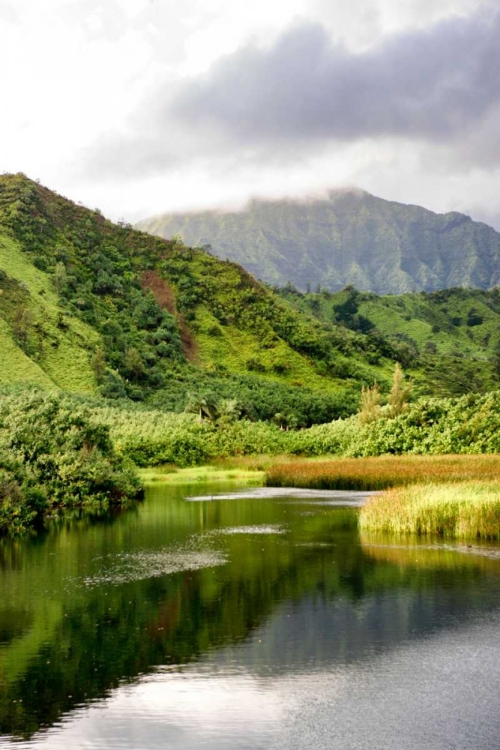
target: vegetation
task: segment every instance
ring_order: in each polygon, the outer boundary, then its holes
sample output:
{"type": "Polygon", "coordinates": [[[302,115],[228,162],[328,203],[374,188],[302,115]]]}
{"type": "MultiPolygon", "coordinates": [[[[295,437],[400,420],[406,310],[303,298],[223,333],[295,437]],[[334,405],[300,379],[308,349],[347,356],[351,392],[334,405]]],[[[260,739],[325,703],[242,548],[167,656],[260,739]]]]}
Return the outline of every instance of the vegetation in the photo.
{"type": "Polygon", "coordinates": [[[382,398],[378,384],[374,384],[371,388],[363,386],[361,393],[361,407],[359,415],[360,424],[368,424],[375,421],[381,417],[381,408],[382,398]]]}
{"type": "Polygon", "coordinates": [[[413,377],[415,394],[456,395],[472,392],[484,392],[497,388],[500,375],[500,296],[498,288],[488,290],[455,288],[429,293],[380,296],[370,293],[363,293],[350,286],[337,293],[331,293],[324,289],[317,293],[303,294],[289,285],[276,291],[302,312],[308,312],[322,321],[339,325],[378,344],[380,353],[385,346],[385,355],[395,359],[413,377]]]}
{"type": "Polygon", "coordinates": [[[500,393],[496,391],[485,395],[471,394],[460,398],[422,399],[412,404],[402,413],[392,419],[389,411],[384,407],[381,418],[362,426],[357,416],[323,425],[318,425],[297,433],[291,438],[290,447],[291,452],[318,456],[332,454],[357,457],[376,456],[387,454],[475,454],[500,452],[500,393]]]}
{"type": "Polygon", "coordinates": [[[431,291],[459,286],[487,289],[498,284],[500,263],[500,236],[494,229],[458,213],[439,215],[420,207],[386,201],[359,190],[331,191],[325,199],[301,201],[253,201],[242,211],[228,213],[209,211],[198,213],[162,215],[139,223],[140,228],[164,237],[171,237],[180,232],[185,242],[195,245],[209,243],[217,255],[240,263],[256,277],[280,286],[290,282],[303,291],[320,286],[334,292],[348,285],[382,294],[398,294],[422,290],[431,291]]]}
{"type": "Polygon", "coordinates": [[[209,465],[180,469],[168,465],[139,470],[140,479],[147,484],[158,482],[165,484],[218,483],[236,482],[240,485],[244,484],[253,485],[262,485],[265,476],[263,471],[240,468],[229,469],[214,465],[209,465]]]}
{"type": "Polygon", "coordinates": [[[168,414],[158,411],[127,411],[114,408],[97,408],[93,411],[96,420],[108,426],[117,452],[133,461],[137,466],[147,467],[173,463],[180,468],[204,464],[221,457],[283,453],[287,451],[289,433],[274,424],[246,420],[214,422],[200,419],[194,414],[168,414]]]}
{"type": "Polygon", "coordinates": [[[492,481],[473,481],[456,483],[415,485],[401,489],[393,489],[373,498],[360,511],[360,529],[367,531],[378,531],[396,533],[434,534],[447,538],[461,538],[500,539],[500,487],[497,479],[492,481]]]}
{"type": "Polygon", "coordinates": [[[170,242],[106,221],[98,211],[88,211],[20,175],[3,175],[0,179],[0,340],[7,362],[0,375],[0,383],[35,383],[47,388],[57,386],[68,392],[98,393],[116,401],[127,399],[167,411],[181,412],[195,399],[235,402],[240,416],[274,422],[286,428],[306,427],[347,416],[357,411],[360,391],[378,383],[382,396],[388,394],[394,363],[398,361],[414,382],[414,395],[459,395],[464,392],[484,392],[498,387],[500,372],[497,359],[500,306],[495,292],[456,290],[425,295],[380,298],[348,288],[334,295],[324,291],[303,295],[291,286],[278,290],[268,289],[235,264],[220,261],[204,249],[186,247],[178,238],[170,242]]]}
{"type": "MultiPolygon", "coordinates": [[[[277,456],[288,454],[320,457],[327,455],[358,457],[391,454],[484,454],[500,452],[500,392],[485,396],[470,395],[459,399],[433,399],[417,401],[396,417],[391,417],[387,406],[382,407],[380,417],[375,421],[362,425],[358,416],[313,426],[307,429],[287,429],[270,421],[254,421],[224,413],[216,419],[200,418],[198,413],[169,413],[162,410],[120,404],[110,405],[105,402],[68,396],[60,397],[69,411],[88,414],[93,423],[107,428],[117,456],[132,460],[139,467],[160,466],[166,464],[182,467],[201,465],[238,456],[238,467],[242,457],[249,456],[250,468],[260,468],[265,465],[257,458],[262,455],[277,456]]],[[[0,404],[30,398],[29,393],[21,390],[19,395],[0,397],[0,404]]],[[[42,399],[49,397],[41,391],[36,397],[42,399]]]]}
{"type": "Polygon", "coordinates": [[[268,468],[266,482],[268,486],[289,487],[298,487],[320,489],[369,491],[417,484],[422,485],[433,485],[462,483],[473,480],[481,480],[493,482],[498,476],[500,471],[500,456],[453,456],[386,456],[360,459],[340,458],[327,461],[297,461],[273,465],[268,468]]]}
{"type": "Polygon", "coordinates": [[[24,531],[33,526],[40,526],[47,514],[63,509],[76,509],[85,508],[95,510],[123,505],[141,494],[138,480],[113,449],[107,428],[101,424],[96,424],[85,410],[75,408],[75,404],[64,397],[31,392],[2,399],[0,403],[0,533],[24,531]]]}
{"type": "Polygon", "coordinates": [[[307,313],[297,315],[292,305],[233,263],[222,262],[200,248],[188,248],[177,240],[168,242],[137,231],[125,224],[111,224],[100,213],[80,207],[21,175],[0,176],[0,343],[8,361],[0,374],[0,383],[34,383],[49,388],[100,395],[108,399],[150,403],[155,407],[180,412],[194,399],[236,400],[241,414],[256,419],[274,419],[285,427],[307,426],[355,412],[360,386],[375,379],[388,385],[391,350],[383,351],[365,337],[320,321],[307,313]]]}

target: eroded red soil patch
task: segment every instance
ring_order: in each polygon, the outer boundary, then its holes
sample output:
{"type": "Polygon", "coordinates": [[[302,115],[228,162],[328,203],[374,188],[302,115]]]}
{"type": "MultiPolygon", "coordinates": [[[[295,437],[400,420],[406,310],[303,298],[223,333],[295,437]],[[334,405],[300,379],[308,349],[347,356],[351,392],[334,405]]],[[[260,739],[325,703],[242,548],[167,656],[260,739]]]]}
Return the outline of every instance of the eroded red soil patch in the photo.
{"type": "Polygon", "coordinates": [[[179,323],[182,347],[186,358],[191,361],[195,360],[197,355],[197,344],[181,314],[177,311],[174,293],[171,287],[166,280],[159,276],[155,270],[144,271],[141,275],[141,285],[143,290],[149,289],[152,293],[160,306],[176,317],[179,323]]]}

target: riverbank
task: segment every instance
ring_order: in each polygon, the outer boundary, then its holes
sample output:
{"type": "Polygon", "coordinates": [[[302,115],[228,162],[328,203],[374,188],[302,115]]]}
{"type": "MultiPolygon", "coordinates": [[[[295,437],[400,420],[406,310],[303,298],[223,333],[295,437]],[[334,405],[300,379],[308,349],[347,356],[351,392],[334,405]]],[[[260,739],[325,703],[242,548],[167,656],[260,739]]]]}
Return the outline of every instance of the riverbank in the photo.
{"type": "Polygon", "coordinates": [[[154,483],[175,484],[184,484],[218,482],[234,482],[251,486],[261,486],[265,480],[265,472],[261,470],[254,470],[243,468],[222,468],[215,465],[204,465],[190,468],[180,468],[169,466],[162,466],[136,470],[141,481],[145,485],[154,483]]]}
{"type": "Polygon", "coordinates": [[[270,466],[266,474],[266,485],[272,487],[293,487],[326,490],[383,490],[361,509],[359,519],[360,530],[397,534],[437,535],[445,538],[478,539],[500,539],[500,455],[472,455],[412,456],[405,455],[355,459],[335,458],[321,461],[299,460],[270,466]]]}

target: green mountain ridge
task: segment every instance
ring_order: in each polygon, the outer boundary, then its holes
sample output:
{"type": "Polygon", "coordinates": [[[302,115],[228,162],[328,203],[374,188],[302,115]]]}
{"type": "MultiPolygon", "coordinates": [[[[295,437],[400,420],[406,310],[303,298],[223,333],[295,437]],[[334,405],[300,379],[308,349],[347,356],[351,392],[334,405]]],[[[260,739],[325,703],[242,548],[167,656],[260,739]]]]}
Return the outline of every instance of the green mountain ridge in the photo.
{"type": "Polygon", "coordinates": [[[220,398],[238,398],[258,418],[271,418],[275,412],[290,410],[302,424],[321,421],[354,410],[362,383],[390,380],[392,350],[347,329],[318,321],[309,312],[297,313],[293,306],[236,264],[219,260],[201,249],[153,237],[124,224],[114,225],[96,211],[87,210],[19,174],[0,176],[0,340],[3,361],[0,370],[0,384],[32,384],[74,392],[135,401],[152,401],[166,409],[183,411],[191,392],[215,391],[220,398]]]}
{"type": "Polygon", "coordinates": [[[132,408],[180,412],[187,408],[211,419],[214,414],[274,421],[281,426],[302,427],[348,415],[358,409],[361,388],[377,382],[384,394],[389,391],[395,362],[401,363],[414,382],[414,395],[457,395],[471,391],[484,392],[499,387],[497,299],[494,292],[458,290],[464,299],[447,304],[432,296],[410,295],[383,298],[348,287],[341,292],[303,295],[292,287],[272,288],[256,280],[238,264],[221,260],[201,248],[187,246],[177,239],[168,241],[137,230],[124,223],[112,224],[99,213],[77,205],[20,174],[0,176],[0,386],[33,385],[99,399],[103,397],[132,408]]]}
{"type": "Polygon", "coordinates": [[[379,294],[400,294],[424,290],[431,291],[454,287],[492,288],[500,282],[500,234],[487,225],[456,212],[437,214],[422,207],[387,201],[360,190],[330,191],[326,199],[302,200],[251,201],[244,210],[231,212],[215,211],[165,214],[140,221],[137,228],[168,239],[179,234],[188,245],[210,245],[216,255],[239,263],[255,276],[271,284],[282,286],[289,282],[300,289],[322,287],[334,292],[348,285],[379,294]]]}

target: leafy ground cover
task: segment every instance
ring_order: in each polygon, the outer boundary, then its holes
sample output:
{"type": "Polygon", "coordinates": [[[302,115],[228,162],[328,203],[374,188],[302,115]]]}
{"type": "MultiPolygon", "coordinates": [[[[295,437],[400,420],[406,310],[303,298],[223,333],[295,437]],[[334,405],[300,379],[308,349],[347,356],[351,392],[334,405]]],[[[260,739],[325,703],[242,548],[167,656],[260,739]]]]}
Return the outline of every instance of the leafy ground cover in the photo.
{"type": "Polygon", "coordinates": [[[323,425],[316,425],[307,430],[296,432],[290,438],[290,451],[307,455],[323,455],[330,454],[359,457],[409,453],[426,455],[500,453],[500,392],[496,391],[485,395],[471,394],[457,398],[420,399],[392,418],[387,410],[381,409],[380,418],[363,425],[357,416],[323,425]]]}

